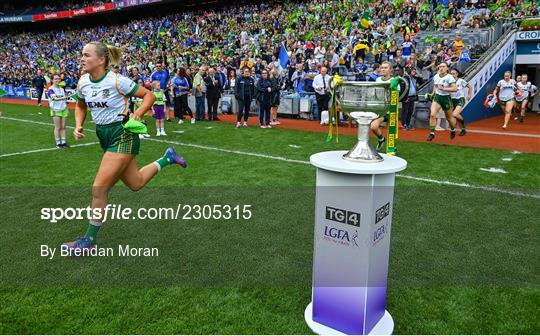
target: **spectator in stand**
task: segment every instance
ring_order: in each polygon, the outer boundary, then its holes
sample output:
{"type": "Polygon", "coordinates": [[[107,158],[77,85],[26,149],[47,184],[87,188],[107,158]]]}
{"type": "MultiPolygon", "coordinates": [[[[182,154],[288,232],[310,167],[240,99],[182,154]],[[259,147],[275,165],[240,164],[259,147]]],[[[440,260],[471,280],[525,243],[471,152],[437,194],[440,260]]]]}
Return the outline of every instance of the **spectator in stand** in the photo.
{"type": "Polygon", "coordinates": [[[368,67],[367,67],[362,59],[360,59],[360,60],[354,67],[355,80],[358,81],[366,81],[366,79],[368,67]]]}
{"type": "Polygon", "coordinates": [[[235,90],[236,88],[237,77],[236,74],[236,70],[232,69],[229,71],[227,83],[226,90],[235,90]]]}
{"type": "Polygon", "coordinates": [[[374,63],[372,72],[369,74],[368,81],[372,81],[375,82],[380,76],[380,69],[379,71],[380,66],[379,64],[375,64],[374,63]]]}
{"type": "Polygon", "coordinates": [[[324,59],[325,59],[326,53],[326,49],[323,44],[322,41],[318,40],[317,45],[314,51],[314,56],[318,63],[318,64],[322,64],[324,59]]]}
{"type": "Polygon", "coordinates": [[[462,51],[465,47],[465,45],[463,41],[462,40],[462,36],[458,34],[453,42],[451,46],[452,50],[456,55],[459,60],[459,56],[460,57],[462,51]]]}
{"type": "Polygon", "coordinates": [[[306,92],[314,92],[313,81],[314,79],[319,73],[317,66],[317,63],[313,62],[314,63],[311,63],[310,69],[306,72],[304,82],[304,89],[302,89],[306,92]]]}

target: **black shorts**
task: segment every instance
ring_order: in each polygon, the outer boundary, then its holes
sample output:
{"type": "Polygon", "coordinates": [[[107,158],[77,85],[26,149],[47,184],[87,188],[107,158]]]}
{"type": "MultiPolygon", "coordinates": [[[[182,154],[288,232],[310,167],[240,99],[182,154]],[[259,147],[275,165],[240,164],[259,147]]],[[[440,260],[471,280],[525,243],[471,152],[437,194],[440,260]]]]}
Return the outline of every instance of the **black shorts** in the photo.
{"type": "Polygon", "coordinates": [[[165,98],[165,102],[168,107],[173,107],[174,104],[170,96],[170,94],[168,90],[167,89],[164,93],[165,98]]]}

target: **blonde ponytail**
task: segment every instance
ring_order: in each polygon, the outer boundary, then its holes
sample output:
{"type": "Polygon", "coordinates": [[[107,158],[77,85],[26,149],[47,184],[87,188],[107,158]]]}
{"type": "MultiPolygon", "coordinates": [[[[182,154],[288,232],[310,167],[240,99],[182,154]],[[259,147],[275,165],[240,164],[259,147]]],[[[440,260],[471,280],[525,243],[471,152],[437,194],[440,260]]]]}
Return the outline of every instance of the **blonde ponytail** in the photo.
{"type": "Polygon", "coordinates": [[[108,55],[109,64],[115,66],[120,64],[121,54],[121,49],[111,45],[107,45],[108,52],[109,56],[108,55]]]}
{"type": "Polygon", "coordinates": [[[111,45],[108,45],[102,42],[98,42],[94,41],[87,44],[94,45],[97,56],[101,58],[101,57],[105,58],[105,68],[108,68],[110,66],[119,65],[121,57],[121,49],[111,45]]]}

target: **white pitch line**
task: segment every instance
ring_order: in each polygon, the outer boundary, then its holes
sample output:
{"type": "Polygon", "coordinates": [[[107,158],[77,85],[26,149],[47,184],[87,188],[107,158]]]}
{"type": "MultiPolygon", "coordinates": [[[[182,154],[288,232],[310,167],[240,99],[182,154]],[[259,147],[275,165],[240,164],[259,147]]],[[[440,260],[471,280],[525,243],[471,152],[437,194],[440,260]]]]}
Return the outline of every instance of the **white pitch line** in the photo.
{"type": "Polygon", "coordinates": [[[246,152],[242,151],[232,150],[221,148],[195,144],[189,143],[180,142],[168,140],[154,139],[151,138],[146,140],[170,144],[174,144],[182,146],[195,148],[216,151],[234,154],[256,157],[275,160],[293,163],[308,164],[309,166],[310,162],[309,161],[299,160],[282,157],[250,152],[246,152]]]}
{"type": "Polygon", "coordinates": [[[493,131],[481,130],[467,129],[467,132],[474,133],[490,134],[497,135],[514,136],[521,137],[540,138],[540,135],[524,133],[501,132],[493,131]]]}
{"type": "MultiPolygon", "coordinates": [[[[398,177],[423,182],[441,185],[455,186],[459,187],[493,192],[536,199],[540,199],[540,194],[528,194],[490,187],[483,186],[479,186],[463,183],[419,177],[409,175],[397,174],[395,175],[398,177]]],[[[247,152],[240,151],[202,145],[166,140],[151,138],[147,138],[146,141],[151,141],[172,144],[195,148],[215,151],[241,155],[251,156],[256,157],[294,163],[310,165],[310,161],[299,160],[257,153],[247,152]]],[[[52,124],[36,121],[5,117],[0,117],[0,119],[4,119],[20,121],[52,126],[52,124]]],[[[68,126],[70,128],[74,128],[69,126],[68,126]]]]}
{"type": "MultiPolygon", "coordinates": [[[[2,154],[1,153],[0,158],[14,156],[27,154],[43,152],[50,151],[56,151],[61,150],[61,149],[54,147],[50,147],[52,148],[44,148],[26,151],[2,154]]],[[[78,144],[69,146],[72,147],[70,148],[77,147],[88,146],[97,144],[100,142],[89,142],[91,143],[78,144]]]]}
{"type": "MultiPolygon", "coordinates": [[[[49,126],[54,126],[54,124],[50,123],[43,122],[31,120],[22,119],[10,117],[1,116],[0,119],[3,119],[15,121],[19,121],[29,123],[44,125],[49,126]]],[[[74,129],[76,127],[70,126],[66,126],[66,128],[74,129]]],[[[85,129],[85,131],[95,132],[94,130],[90,129],[85,129]]]]}

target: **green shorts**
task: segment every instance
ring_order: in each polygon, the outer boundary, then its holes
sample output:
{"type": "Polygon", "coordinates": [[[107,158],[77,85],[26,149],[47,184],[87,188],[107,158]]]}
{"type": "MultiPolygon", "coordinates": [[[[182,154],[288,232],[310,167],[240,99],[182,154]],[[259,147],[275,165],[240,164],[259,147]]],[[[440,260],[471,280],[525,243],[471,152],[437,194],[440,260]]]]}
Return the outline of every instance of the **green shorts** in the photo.
{"type": "Polygon", "coordinates": [[[501,100],[500,99],[499,103],[501,106],[505,106],[508,102],[514,102],[514,99],[509,99],[511,100],[505,100],[507,101],[501,100]]]}
{"type": "Polygon", "coordinates": [[[465,105],[465,98],[463,97],[454,99],[451,100],[454,108],[458,106],[461,106],[463,108],[465,105]]]}
{"type": "Polygon", "coordinates": [[[434,99],[433,101],[439,104],[445,112],[454,110],[453,109],[453,105],[452,102],[450,95],[445,96],[443,95],[435,94],[434,99]]]}
{"type": "Polygon", "coordinates": [[[68,115],[68,110],[67,108],[61,111],[53,111],[51,108],[50,113],[51,117],[61,117],[66,118],[68,115]]]}
{"type": "Polygon", "coordinates": [[[138,135],[127,130],[123,126],[121,121],[105,125],[96,125],[96,132],[101,146],[104,152],[111,152],[137,155],[139,153],[140,145],[140,140],[138,135]]]}

